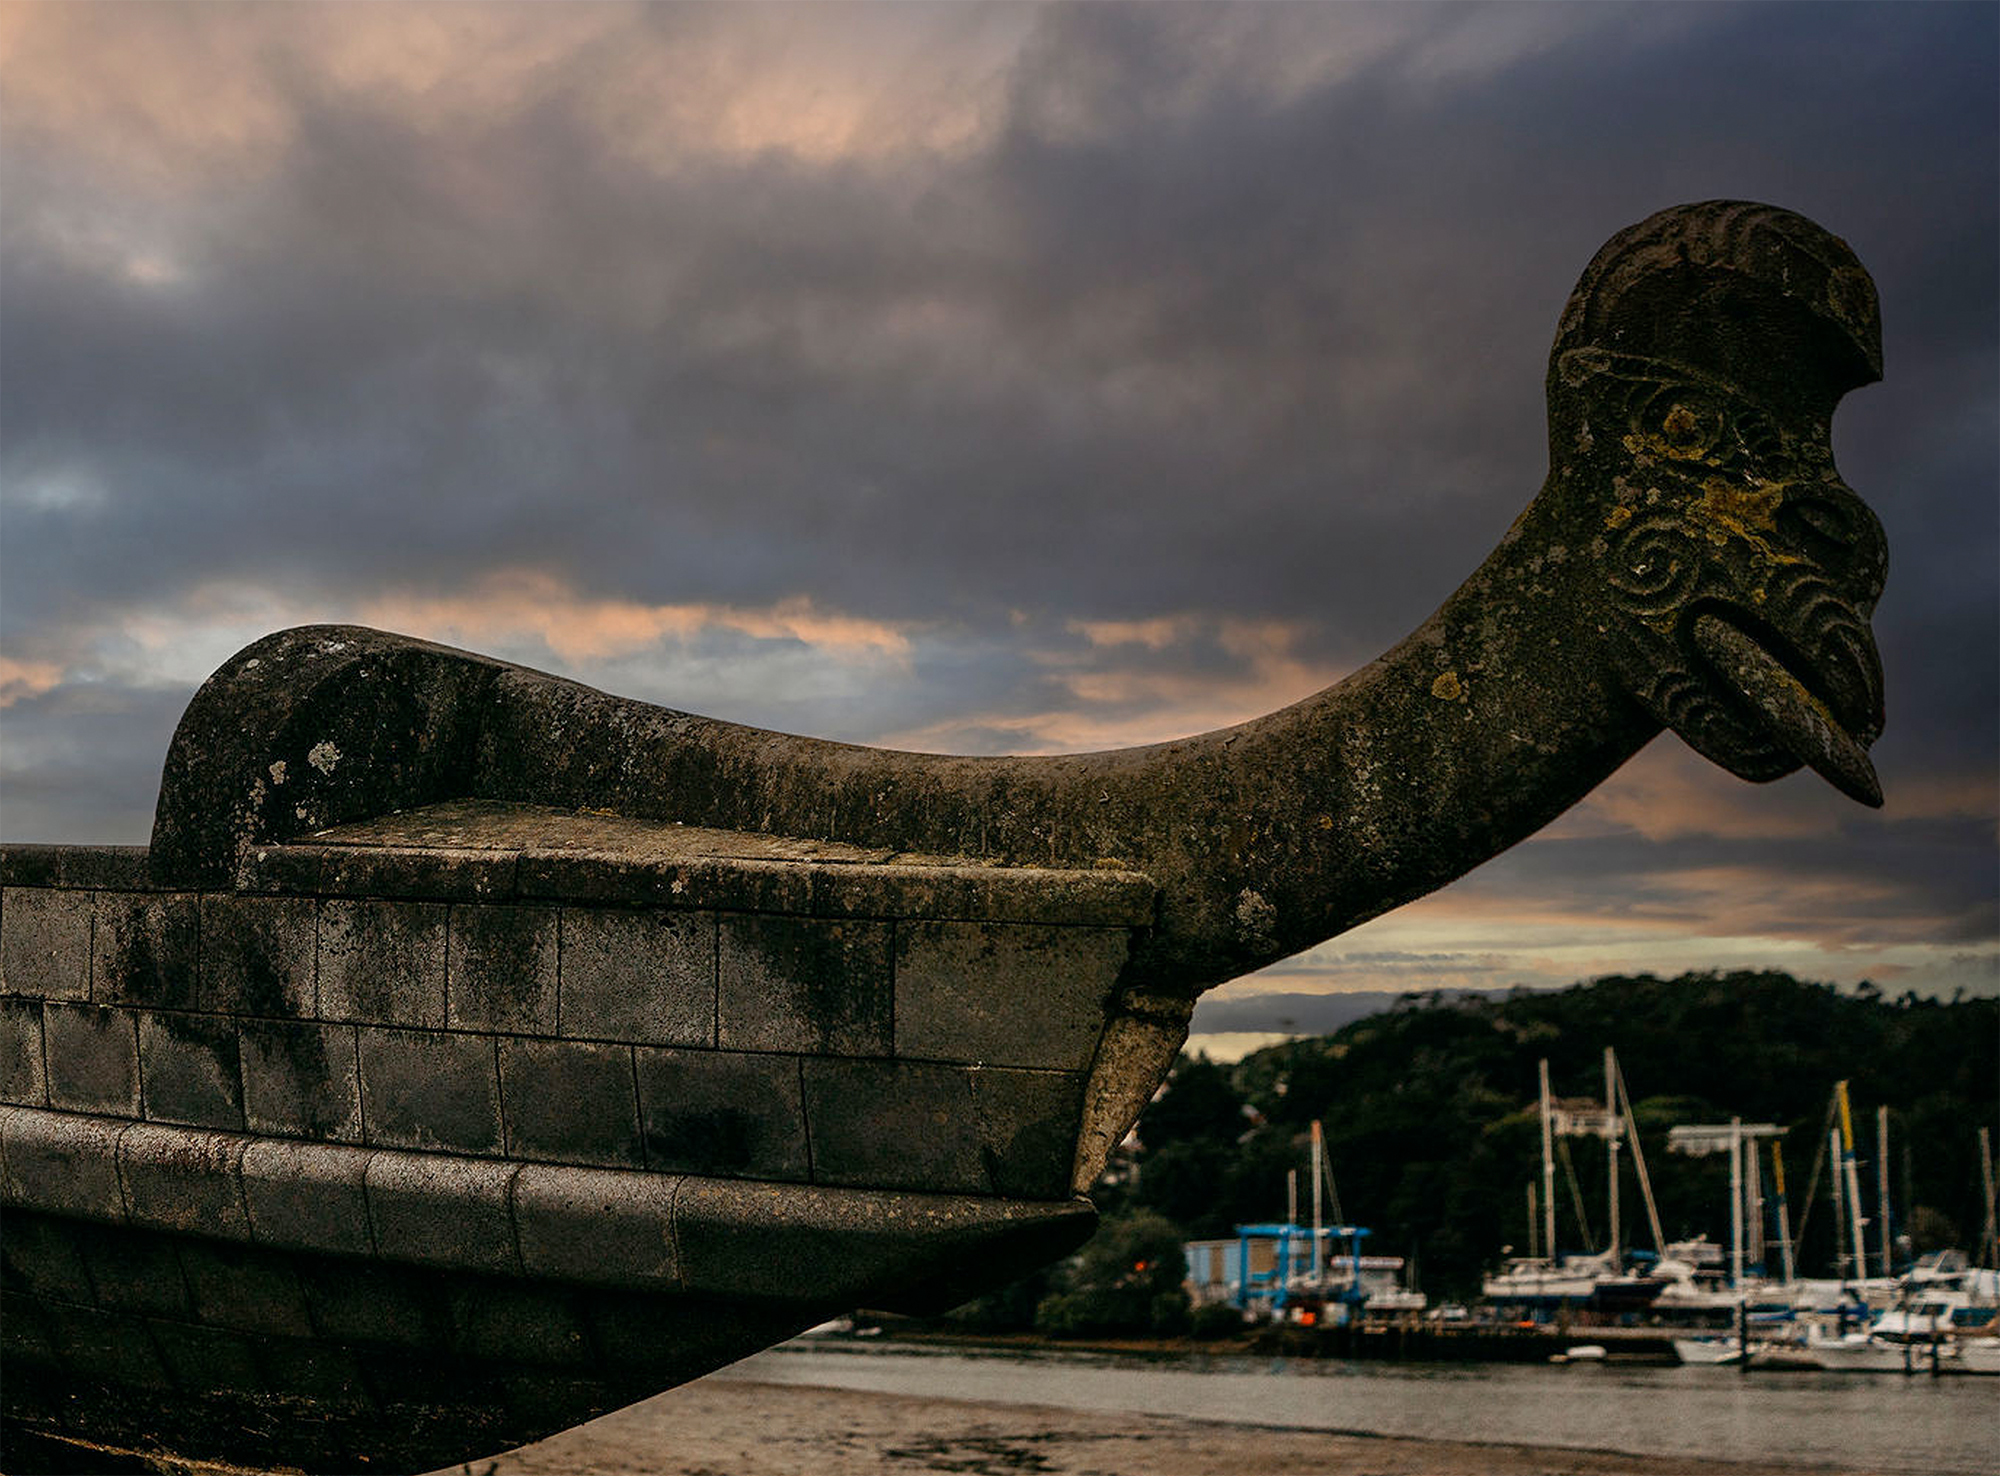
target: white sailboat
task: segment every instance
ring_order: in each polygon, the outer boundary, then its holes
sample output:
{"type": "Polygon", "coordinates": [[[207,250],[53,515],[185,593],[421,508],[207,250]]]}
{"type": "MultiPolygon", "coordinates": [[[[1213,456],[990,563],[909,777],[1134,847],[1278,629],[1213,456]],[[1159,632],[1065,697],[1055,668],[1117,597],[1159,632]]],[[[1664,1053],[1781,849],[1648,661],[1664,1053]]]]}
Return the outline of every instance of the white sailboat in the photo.
{"type": "Polygon", "coordinates": [[[1542,1145],[1541,1193],[1529,1190],[1530,1255],[1508,1258],[1500,1271],[1484,1279],[1481,1290],[1488,1301],[1538,1308],[1595,1306],[1619,1310],[1646,1305],[1669,1283],[1656,1272],[1632,1273],[1624,1265],[1619,1196],[1621,1146],[1628,1138],[1657,1253],[1662,1247],[1662,1236],[1642,1152],[1613,1049],[1604,1050],[1605,1102],[1603,1108],[1572,1102],[1558,1103],[1551,1095],[1548,1060],[1539,1062],[1539,1103],[1542,1145]],[[1562,1255],[1556,1251],[1555,1167],[1557,1140],[1575,1136],[1600,1137],[1606,1142],[1608,1241],[1603,1251],[1562,1255]],[[1549,1254],[1539,1254],[1535,1242],[1538,1227],[1549,1254]]]}

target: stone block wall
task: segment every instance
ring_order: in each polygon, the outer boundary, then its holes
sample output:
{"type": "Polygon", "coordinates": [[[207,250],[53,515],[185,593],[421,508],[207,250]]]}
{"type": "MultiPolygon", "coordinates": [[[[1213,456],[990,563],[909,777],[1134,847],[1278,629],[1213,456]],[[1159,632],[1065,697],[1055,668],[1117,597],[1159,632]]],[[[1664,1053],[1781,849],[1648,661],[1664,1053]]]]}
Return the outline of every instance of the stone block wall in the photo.
{"type": "Polygon", "coordinates": [[[1152,906],[1150,886],[1138,877],[971,868],[732,863],[636,866],[627,858],[436,848],[281,846],[250,854],[232,892],[165,892],[149,886],[140,849],[17,847],[0,850],[0,1103],[225,1132],[474,1158],[1042,1200],[1065,1198],[1085,1082],[1117,975],[1152,906]]]}

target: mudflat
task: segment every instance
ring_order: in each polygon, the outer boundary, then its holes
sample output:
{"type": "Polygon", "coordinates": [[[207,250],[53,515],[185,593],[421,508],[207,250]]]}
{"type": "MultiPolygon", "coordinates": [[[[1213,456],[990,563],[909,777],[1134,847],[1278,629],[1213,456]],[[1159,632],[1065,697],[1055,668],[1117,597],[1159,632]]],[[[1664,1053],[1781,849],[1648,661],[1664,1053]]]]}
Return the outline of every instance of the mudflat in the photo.
{"type": "Polygon", "coordinates": [[[997,1404],[758,1382],[726,1375],[684,1386],[546,1440],[438,1476],[881,1476],[943,1471],[963,1476],[1365,1476],[1796,1476],[1808,1472],[1839,1472],[1843,1476],[1906,1476],[1887,1468],[1747,1462],[1358,1435],[1240,1425],[1144,1414],[1103,1414],[1032,1405],[997,1404]]]}

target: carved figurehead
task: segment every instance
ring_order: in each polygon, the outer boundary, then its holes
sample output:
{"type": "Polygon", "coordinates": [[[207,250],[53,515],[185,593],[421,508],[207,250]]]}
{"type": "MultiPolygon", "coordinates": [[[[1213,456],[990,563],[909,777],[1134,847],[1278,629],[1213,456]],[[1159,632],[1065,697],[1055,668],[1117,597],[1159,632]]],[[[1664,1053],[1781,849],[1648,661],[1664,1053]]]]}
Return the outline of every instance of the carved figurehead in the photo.
{"type": "Polygon", "coordinates": [[[1750,781],[1768,780],[1807,764],[1856,800],[1878,807],[1882,798],[1865,750],[1883,728],[1881,673],[1867,619],[1882,589],[1887,552],[1878,520],[1837,474],[1830,444],[1830,415],[1843,392],[1880,378],[1879,315],[1871,280],[1843,243],[1789,211],[1726,202],[1665,212],[1616,236],[1589,266],[1562,319],[1548,375],[1553,470],[1549,490],[1587,537],[1593,570],[1606,595],[1608,653],[1625,685],[1653,717],[1715,763],[1750,781]]]}
{"type": "Polygon", "coordinates": [[[1197,994],[1423,895],[1532,833],[1579,799],[1665,727],[1741,778],[1769,781],[1805,763],[1864,804],[1881,803],[1866,749],[1882,728],[1881,676],[1867,620],[1882,587],[1885,553],[1879,524],[1834,470],[1829,421],[1841,394],[1880,376],[1878,312],[1872,282],[1845,244],[1804,218],[1770,206],[1718,201],[1669,209],[1617,235],[1591,263],[1563,314],[1548,376],[1551,463],[1547,481],[1493,553],[1421,628],[1372,664],[1294,706],[1233,728],[1143,748],[1069,756],[969,758],[870,749],[756,730],[607,695],[542,673],[376,631],[320,626],[273,635],[232,659],[195,698],[170,751],[151,852],[156,877],[172,886],[225,886],[244,848],[450,798],[523,802],[1027,866],[1108,867],[1147,874],[1159,887],[1158,915],[1121,973],[1093,1084],[1079,1183],[1127,1127],[1174,1058],[1197,994]],[[267,781],[275,763],[294,778],[281,793],[267,781]]]}

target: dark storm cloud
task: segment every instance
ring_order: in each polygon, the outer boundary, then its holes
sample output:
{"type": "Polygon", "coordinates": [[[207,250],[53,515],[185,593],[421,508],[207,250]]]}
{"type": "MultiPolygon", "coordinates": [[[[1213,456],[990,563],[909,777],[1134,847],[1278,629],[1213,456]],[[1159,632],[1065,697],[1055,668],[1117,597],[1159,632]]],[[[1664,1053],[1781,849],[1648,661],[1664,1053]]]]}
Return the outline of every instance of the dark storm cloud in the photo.
{"type": "Polygon", "coordinates": [[[1670,842],[1632,829],[1515,853],[1483,885],[1574,889],[1580,905],[1703,863],[1870,887],[1949,937],[1991,936],[1992,868],[1966,864],[1989,827],[2000,683],[1996,636],[1996,13],[1990,5],[926,8],[210,8],[41,7],[22,28],[0,140],[1,614],[27,697],[9,711],[9,792],[7,833],[63,820],[102,834],[85,774],[117,767],[124,814],[141,816],[161,728],[149,694],[100,717],[88,763],[58,758],[73,688],[186,690],[199,674],[130,634],[135,622],[251,635],[262,590],[289,620],[410,608],[414,594],[458,597],[465,618],[423,632],[478,644],[505,622],[498,570],[545,575],[544,632],[506,625],[494,648],[674,704],[843,736],[982,748],[1125,740],[1152,720],[1224,721],[1289,699],[1374,655],[1423,617],[1495,542],[1544,473],[1543,360],[1564,295],[1604,237],[1670,202],[1724,196],[1772,199],[1847,236],[1882,287],[1888,380],[1851,397],[1835,426],[1843,470],[1883,516],[1894,555],[1878,626],[1890,676],[1891,726],[1878,751],[1892,810],[1827,836],[1670,842]],[[676,656],[551,631],[630,620],[587,600],[757,610],[790,600],[903,631],[908,648],[830,678],[759,634],[691,635],[676,656]],[[1088,636],[1088,623],[1179,621],[1155,641],[1088,636]]]}
{"type": "MultiPolygon", "coordinates": [[[[198,287],[163,295],[45,251],[9,249],[7,381],[11,476],[45,475],[80,457],[119,492],[83,559],[9,569],[24,611],[107,563],[159,593],[214,572],[300,571],[325,584],[439,577],[513,558],[553,562],[632,595],[746,600],[811,589],[860,612],[987,619],[1009,605],[1135,615],[1163,604],[1312,619],[1332,646],[1378,646],[1426,612],[1507,524],[1540,475],[1540,363],[1561,296],[1598,238],[1669,199],[1723,193],[1779,195],[1855,236],[1869,260],[1911,269],[1923,357],[1965,350],[1992,287],[1946,253],[1980,237],[1963,222],[1930,251],[1898,245],[1935,214],[1990,216],[1990,142],[1965,127],[1976,16],[1724,10],[1701,24],[1590,25],[1574,40],[1536,11],[1549,43],[1488,70],[1426,80],[1422,46],[1479,21],[1475,13],[1427,10],[1359,73],[1271,104],[1226,75],[1187,77],[1191,61],[1250,23],[1219,8],[1163,23],[1140,8],[1049,11],[1013,68],[1006,120],[989,148],[904,169],[757,155],[652,171],[613,157],[586,106],[602,47],[560,59],[508,112],[441,127],[396,96],[344,94],[294,54],[273,72],[293,126],[280,168],[249,191],[199,200],[198,287]],[[886,324],[931,308],[946,322],[937,341],[900,341],[886,324]],[[1908,177],[1911,134],[1924,138],[1925,177],[1908,177]]],[[[16,220],[31,224],[81,192],[31,141],[8,149],[16,220]]]]}

